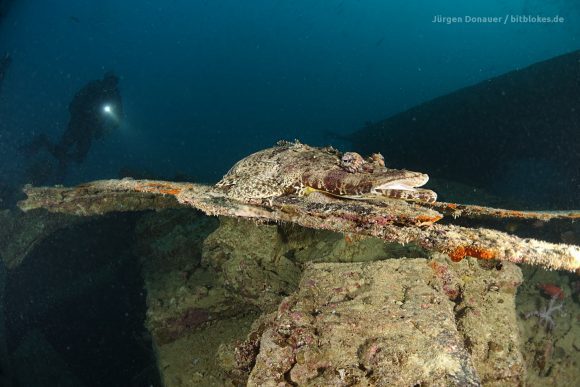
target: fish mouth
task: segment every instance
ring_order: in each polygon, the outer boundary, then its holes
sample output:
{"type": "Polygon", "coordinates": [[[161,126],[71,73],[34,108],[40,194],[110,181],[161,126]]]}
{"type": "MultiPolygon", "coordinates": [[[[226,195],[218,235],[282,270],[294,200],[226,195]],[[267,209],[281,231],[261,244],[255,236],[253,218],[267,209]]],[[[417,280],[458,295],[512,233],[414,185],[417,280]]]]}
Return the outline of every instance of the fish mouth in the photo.
{"type": "Polygon", "coordinates": [[[437,201],[437,195],[435,192],[428,189],[419,188],[427,183],[429,179],[427,174],[418,173],[402,178],[393,180],[376,185],[371,189],[370,194],[376,197],[385,197],[415,201],[426,202],[431,203],[437,201]]]}
{"type": "Polygon", "coordinates": [[[409,177],[393,180],[387,182],[381,183],[372,187],[371,193],[379,194],[387,190],[406,191],[418,191],[417,188],[422,186],[426,184],[429,179],[428,175],[420,173],[414,175],[409,177]]]}

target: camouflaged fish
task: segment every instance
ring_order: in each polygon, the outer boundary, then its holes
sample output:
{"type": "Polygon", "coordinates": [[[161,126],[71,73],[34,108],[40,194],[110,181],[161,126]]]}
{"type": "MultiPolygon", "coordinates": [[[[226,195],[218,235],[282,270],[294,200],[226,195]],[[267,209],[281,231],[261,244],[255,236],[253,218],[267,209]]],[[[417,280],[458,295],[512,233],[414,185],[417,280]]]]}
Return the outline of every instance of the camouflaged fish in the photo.
{"type": "Polygon", "coordinates": [[[315,191],[342,198],[364,200],[380,199],[385,197],[430,202],[436,201],[437,194],[430,190],[418,188],[427,183],[428,175],[422,173],[405,170],[392,169],[385,167],[384,158],[378,153],[366,159],[354,152],[341,153],[332,147],[318,148],[295,142],[291,143],[282,141],[277,146],[256,152],[237,162],[223,178],[215,186],[226,192],[227,196],[240,201],[253,201],[293,194],[302,195],[315,191]]]}

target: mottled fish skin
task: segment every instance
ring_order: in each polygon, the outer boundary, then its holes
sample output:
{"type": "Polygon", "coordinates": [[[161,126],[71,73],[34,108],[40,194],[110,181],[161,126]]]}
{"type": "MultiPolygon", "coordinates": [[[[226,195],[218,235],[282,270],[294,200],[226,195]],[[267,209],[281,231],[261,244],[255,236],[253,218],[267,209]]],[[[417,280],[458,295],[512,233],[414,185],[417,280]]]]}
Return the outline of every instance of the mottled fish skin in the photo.
{"type": "MultiPolygon", "coordinates": [[[[404,170],[400,170],[384,168],[376,169],[371,172],[365,172],[349,173],[338,167],[332,167],[326,170],[308,169],[303,172],[302,177],[302,183],[307,186],[338,195],[357,195],[370,194],[374,188],[380,185],[400,183],[413,187],[421,186],[428,180],[428,176],[421,173],[404,170]]],[[[385,193],[390,190],[384,190],[385,193]]]]}
{"type": "Polygon", "coordinates": [[[341,160],[342,154],[333,148],[315,148],[298,142],[292,143],[282,142],[277,146],[254,153],[236,163],[216,186],[224,190],[229,197],[244,201],[271,198],[294,193],[300,194],[306,188],[311,188],[337,196],[358,199],[385,197],[432,202],[436,200],[436,192],[418,188],[427,182],[428,175],[418,172],[386,168],[381,159],[365,161],[354,170],[351,165],[345,166],[341,160]]]}
{"type": "Polygon", "coordinates": [[[298,171],[282,171],[282,166],[293,156],[288,153],[295,153],[291,150],[296,146],[292,143],[283,143],[282,145],[256,152],[237,162],[221,180],[215,186],[222,189],[232,198],[244,201],[255,199],[266,199],[281,196],[294,191],[293,187],[299,183],[298,171]]]}

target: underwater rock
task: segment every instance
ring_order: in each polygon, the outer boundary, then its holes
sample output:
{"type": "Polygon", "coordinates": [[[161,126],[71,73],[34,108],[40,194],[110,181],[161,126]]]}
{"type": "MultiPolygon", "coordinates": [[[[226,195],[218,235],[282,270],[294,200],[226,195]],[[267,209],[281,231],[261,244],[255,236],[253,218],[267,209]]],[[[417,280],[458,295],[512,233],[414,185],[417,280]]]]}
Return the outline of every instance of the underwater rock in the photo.
{"type": "Polygon", "coordinates": [[[440,384],[443,379],[445,385],[520,385],[526,372],[519,346],[519,336],[515,313],[515,293],[522,280],[521,271],[514,264],[481,266],[477,260],[469,259],[456,266],[441,254],[433,260],[403,258],[370,263],[316,263],[307,266],[298,291],[281,302],[277,313],[263,317],[248,336],[248,340],[237,346],[238,353],[243,355],[239,367],[250,367],[248,386],[267,385],[392,385],[440,384]]]}
{"type": "Polygon", "coordinates": [[[161,212],[147,213],[140,218],[135,230],[136,236],[135,253],[141,256],[145,271],[149,275],[155,275],[175,271],[185,271],[182,275],[187,276],[187,272],[195,270],[201,263],[202,244],[206,237],[216,229],[218,225],[217,219],[205,216],[198,211],[187,209],[168,209],[161,212]]]}
{"type": "Polygon", "coordinates": [[[222,218],[220,220],[221,226],[206,239],[203,246],[203,264],[209,266],[217,272],[223,285],[231,292],[234,297],[239,298],[242,302],[252,304],[264,311],[274,310],[283,297],[290,294],[296,289],[301,273],[299,266],[285,255],[288,249],[282,235],[276,225],[256,225],[253,221],[222,218]]]}
{"type": "Polygon", "coordinates": [[[386,243],[376,238],[359,238],[328,231],[314,230],[301,227],[285,225],[257,224],[250,220],[239,220],[221,217],[219,227],[203,243],[203,265],[211,267],[217,272],[221,282],[234,296],[242,301],[256,306],[264,312],[273,311],[284,297],[295,291],[299,282],[303,265],[309,262],[351,262],[372,261],[401,256],[427,257],[427,252],[412,244],[404,246],[393,243],[386,243]]]}
{"type": "Polygon", "coordinates": [[[580,100],[580,51],[575,51],[479,83],[431,100],[377,123],[370,124],[348,136],[356,150],[362,152],[383,151],[388,166],[400,166],[429,173],[433,177],[456,181],[489,190],[504,197],[527,202],[533,192],[535,205],[545,208],[580,208],[580,168],[580,133],[578,129],[580,114],[576,101],[580,100]]]}
{"type": "MultiPolygon", "coordinates": [[[[292,363],[292,359],[297,358],[289,348],[305,343],[312,343],[318,332],[328,329],[324,324],[337,325],[348,312],[330,313],[334,318],[328,321],[317,319],[318,312],[312,312],[312,292],[327,291],[326,303],[352,305],[356,310],[359,300],[364,311],[369,293],[391,294],[393,284],[402,287],[405,293],[405,305],[399,305],[397,297],[392,297],[395,307],[404,309],[422,300],[423,293],[405,290],[422,278],[416,271],[419,266],[431,290],[436,292],[438,301],[450,306],[449,323],[453,324],[481,381],[488,383],[515,383],[521,379],[524,371],[518,345],[518,332],[515,323],[514,296],[522,277],[519,270],[514,264],[468,259],[453,264],[443,255],[436,255],[433,260],[387,260],[388,268],[376,282],[384,282],[390,289],[372,289],[375,282],[358,278],[352,285],[345,272],[338,269],[341,264],[324,268],[325,282],[313,282],[309,264],[301,283],[301,289],[279,303],[277,315],[262,315],[246,342],[233,346],[220,347],[218,357],[227,374],[240,385],[245,383],[248,371],[253,369],[258,353],[274,366],[260,383],[267,385],[281,375],[290,375],[292,381],[301,386],[316,381],[323,369],[328,368],[330,363],[317,351],[304,355],[305,364],[292,363]],[[286,345],[281,350],[279,333],[285,331],[286,345]],[[282,312],[287,313],[290,320],[279,318],[282,312]],[[358,291],[366,291],[365,297],[358,298],[358,291]],[[306,309],[293,308],[292,302],[306,309]],[[276,332],[272,331],[272,324],[278,324],[276,332]],[[409,300],[418,293],[420,299],[409,300]],[[303,291],[306,283],[311,292],[303,291]],[[298,332],[294,335],[289,333],[293,328],[298,332]]],[[[302,267],[306,260],[321,254],[317,261],[337,259],[336,251],[344,251],[346,259],[352,259],[352,253],[360,250],[359,246],[374,239],[346,242],[344,236],[328,232],[285,226],[256,224],[252,222],[221,218],[219,227],[209,237],[204,249],[203,266],[222,276],[229,261],[234,260],[233,268],[228,275],[241,277],[228,286],[242,303],[230,298],[229,302],[257,305],[267,312],[273,302],[282,298],[280,294],[267,294],[260,301],[260,291],[272,276],[284,272],[284,263],[277,267],[277,256],[290,254],[296,260],[294,270],[302,267]],[[243,262],[243,270],[238,267],[243,262]]],[[[185,349],[184,344],[213,329],[218,324],[226,323],[232,315],[216,313],[194,307],[164,321],[164,327],[155,334],[160,363],[165,364],[176,358],[176,353],[185,349]]],[[[378,345],[388,346],[388,341],[361,339],[364,343],[360,352],[363,359],[378,350],[378,345]]],[[[377,240],[375,254],[362,259],[381,259],[399,254],[400,250],[379,245],[377,240]]],[[[169,386],[180,384],[171,382],[172,378],[184,379],[189,373],[190,367],[181,372],[161,370],[169,386]]],[[[369,268],[364,273],[380,271],[373,263],[364,262],[359,264],[344,264],[352,275],[352,268],[369,268]]],[[[408,319],[412,322],[421,313],[427,313],[425,319],[432,318],[429,303],[423,303],[408,319]]],[[[280,290],[287,294],[296,288],[295,284],[283,286],[281,281],[280,290]]],[[[336,371],[346,380],[353,373],[341,368],[336,371]]],[[[391,320],[389,316],[370,314],[368,325],[373,318],[391,320]]],[[[223,279],[214,281],[211,289],[217,289],[224,283],[223,279]]],[[[175,300],[183,294],[183,288],[173,290],[175,300]]],[[[182,309],[172,304],[166,306],[169,312],[182,309]]],[[[197,221],[186,216],[182,219],[185,224],[197,221]]],[[[363,325],[360,333],[361,337],[365,334],[363,325]]],[[[373,360],[367,360],[369,370],[373,360]]],[[[195,369],[202,369],[196,362],[195,369]]],[[[160,225],[172,223],[160,221],[160,225]]]]}
{"type": "Polygon", "coordinates": [[[307,265],[298,292],[285,299],[279,306],[277,315],[261,335],[260,350],[248,381],[248,386],[285,385],[412,385],[423,384],[479,385],[477,374],[460,334],[456,329],[452,302],[442,293],[433,288],[430,283],[437,280],[424,259],[400,259],[369,263],[319,263],[307,265]]]}
{"type": "Polygon", "coordinates": [[[198,212],[187,209],[171,209],[157,213],[149,213],[140,218],[136,228],[135,253],[141,257],[143,275],[147,297],[147,327],[152,336],[156,346],[161,346],[172,342],[217,319],[228,317],[241,313],[241,306],[235,303],[230,295],[218,283],[214,272],[200,266],[203,240],[218,226],[216,219],[204,216],[198,212]]]}
{"type": "Polygon", "coordinates": [[[447,257],[436,253],[429,265],[440,282],[439,287],[454,303],[455,322],[463,337],[464,344],[470,355],[479,377],[483,385],[518,385],[522,384],[526,369],[520,346],[520,337],[517,322],[515,299],[517,290],[523,281],[522,272],[517,265],[505,262],[466,260],[459,263],[450,263],[447,257]]]}
{"type": "Polygon", "coordinates": [[[182,336],[176,340],[156,348],[159,370],[163,382],[162,385],[166,387],[185,387],[202,386],[212,387],[235,386],[243,386],[245,378],[240,378],[233,374],[226,374],[223,368],[230,368],[226,365],[235,362],[233,352],[224,353],[223,343],[237,341],[243,339],[244,334],[249,330],[253,320],[257,318],[254,313],[225,319],[214,320],[210,325],[205,325],[182,336]]]}
{"type": "Polygon", "coordinates": [[[281,227],[284,229],[289,249],[288,254],[294,257],[301,264],[312,262],[364,262],[403,257],[416,258],[420,257],[425,258],[429,256],[428,252],[415,244],[411,243],[406,244],[388,243],[378,238],[366,237],[350,233],[344,234],[323,230],[315,230],[290,225],[281,227]]]}

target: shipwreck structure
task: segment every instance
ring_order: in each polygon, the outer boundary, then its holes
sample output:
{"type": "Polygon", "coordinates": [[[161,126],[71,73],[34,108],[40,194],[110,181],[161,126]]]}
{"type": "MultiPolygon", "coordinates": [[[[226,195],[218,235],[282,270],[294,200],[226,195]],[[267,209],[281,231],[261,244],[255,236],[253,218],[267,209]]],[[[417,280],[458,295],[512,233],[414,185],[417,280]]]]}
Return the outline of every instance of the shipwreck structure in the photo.
{"type": "Polygon", "coordinates": [[[137,224],[135,250],[142,259],[142,274],[147,292],[147,327],[152,337],[159,371],[166,386],[203,385],[405,385],[445,381],[447,385],[470,386],[524,383],[530,362],[522,351],[514,298],[523,278],[519,263],[577,274],[580,270],[580,248],[571,238],[578,233],[579,211],[527,212],[434,201],[436,193],[421,187],[428,177],[421,173],[386,168],[381,157],[364,158],[329,148],[313,148],[297,143],[283,143],[281,148],[270,148],[242,160],[216,186],[179,182],[131,179],[94,181],[74,187],[24,187],[27,198],[18,204],[23,212],[6,210],[0,214],[5,230],[0,237],[0,254],[7,268],[14,268],[44,238],[58,229],[112,212],[156,211],[144,214],[137,224]],[[284,153],[305,158],[303,163],[285,158],[284,153]],[[220,217],[219,226],[214,218],[199,213],[220,217]],[[325,168],[316,168],[317,159],[325,168]]]}
{"type": "Polygon", "coordinates": [[[482,188],[506,198],[519,199],[529,206],[560,208],[580,208],[580,167],[580,110],[576,102],[580,99],[580,51],[574,51],[464,88],[426,102],[376,123],[371,123],[348,136],[354,150],[366,153],[379,149],[388,150],[387,164],[428,172],[432,177],[460,182],[475,187],[482,188]]]}

